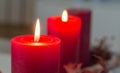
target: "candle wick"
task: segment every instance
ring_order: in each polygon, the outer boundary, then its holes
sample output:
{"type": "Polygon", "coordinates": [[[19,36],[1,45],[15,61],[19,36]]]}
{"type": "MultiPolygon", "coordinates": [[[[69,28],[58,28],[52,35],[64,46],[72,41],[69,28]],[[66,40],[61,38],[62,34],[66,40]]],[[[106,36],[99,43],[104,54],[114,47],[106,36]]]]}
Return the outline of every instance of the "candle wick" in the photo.
{"type": "Polygon", "coordinates": [[[34,43],[38,43],[38,41],[34,41],[34,43]]]}

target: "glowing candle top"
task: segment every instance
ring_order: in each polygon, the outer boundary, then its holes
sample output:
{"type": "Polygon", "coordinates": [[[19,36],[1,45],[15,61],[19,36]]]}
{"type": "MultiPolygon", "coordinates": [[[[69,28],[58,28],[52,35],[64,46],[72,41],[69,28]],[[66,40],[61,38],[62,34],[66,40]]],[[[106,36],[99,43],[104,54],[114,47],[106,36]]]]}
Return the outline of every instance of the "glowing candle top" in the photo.
{"type": "Polygon", "coordinates": [[[38,42],[40,38],[40,22],[39,17],[36,22],[35,31],[34,38],[34,42],[38,42]]]}
{"type": "Polygon", "coordinates": [[[62,14],[62,20],[63,22],[67,22],[68,20],[68,15],[67,10],[64,10],[62,14]]]}

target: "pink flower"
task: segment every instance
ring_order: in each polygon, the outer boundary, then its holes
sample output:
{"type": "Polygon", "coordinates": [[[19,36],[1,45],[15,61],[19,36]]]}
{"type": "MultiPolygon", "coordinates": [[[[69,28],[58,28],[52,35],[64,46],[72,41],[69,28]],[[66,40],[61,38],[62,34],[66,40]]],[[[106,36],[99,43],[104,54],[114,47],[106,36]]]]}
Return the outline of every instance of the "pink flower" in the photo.
{"type": "Polygon", "coordinates": [[[64,69],[65,69],[67,73],[82,73],[80,72],[82,64],[69,63],[66,65],[64,65],[64,69]]]}

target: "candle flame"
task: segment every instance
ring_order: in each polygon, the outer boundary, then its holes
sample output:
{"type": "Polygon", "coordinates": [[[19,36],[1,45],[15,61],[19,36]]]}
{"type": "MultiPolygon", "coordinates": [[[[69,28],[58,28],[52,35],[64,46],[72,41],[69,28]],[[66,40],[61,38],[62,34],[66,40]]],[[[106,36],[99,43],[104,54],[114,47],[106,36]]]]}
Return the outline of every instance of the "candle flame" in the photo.
{"type": "Polygon", "coordinates": [[[35,31],[34,38],[34,42],[38,42],[40,38],[40,22],[39,17],[36,22],[35,31]]]}
{"type": "Polygon", "coordinates": [[[64,10],[62,14],[62,20],[63,22],[67,22],[68,20],[68,15],[67,10],[64,10]]]}

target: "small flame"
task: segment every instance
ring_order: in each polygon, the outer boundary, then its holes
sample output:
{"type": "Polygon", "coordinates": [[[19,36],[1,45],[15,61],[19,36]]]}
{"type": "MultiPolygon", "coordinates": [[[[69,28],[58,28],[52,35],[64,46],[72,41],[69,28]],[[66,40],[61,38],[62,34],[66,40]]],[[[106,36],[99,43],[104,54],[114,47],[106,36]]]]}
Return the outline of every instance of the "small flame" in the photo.
{"type": "Polygon", "coordinates": [[[39,17],[36,22],[35,31],[34,38],[34,42],[38,42],[40,38],[40,22],[39,17]]]}
{"type": "Polygon", "coordinates": [[[62,20],[63,22],[67,22],[68,20],[68,15],[67,10],[64,10],[62,14],[62,20]]]}

